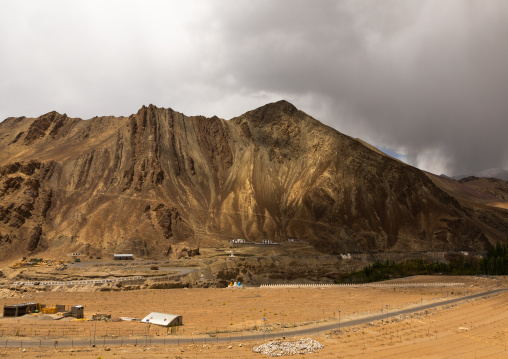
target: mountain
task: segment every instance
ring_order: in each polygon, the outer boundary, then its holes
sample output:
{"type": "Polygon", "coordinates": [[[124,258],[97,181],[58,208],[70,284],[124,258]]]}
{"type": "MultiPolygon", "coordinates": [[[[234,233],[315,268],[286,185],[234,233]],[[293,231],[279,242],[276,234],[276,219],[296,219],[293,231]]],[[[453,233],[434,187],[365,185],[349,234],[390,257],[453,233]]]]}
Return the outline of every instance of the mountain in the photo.
{"type": "Polygon", "coordinates": [[[500,179],[506,181],[508,181],[508,170],[507,170],[500,168],[491,168],[482,171],[476,172],[472,174],[468,175],[463,175],[453,176],[452,178],[456,180],[461,180],[464,178],[470,177],[489,178],[493,178],[500,179]]]}
{"type": "Polygon", "coordinates": [[[502,208],[508,208],[508,181],[495,178],[481,178],[470,176],[456,181],[450,178],[434,178],[434,181],[444,189],[447,189],[454,197],[472,205],[477,205],[502,208]]]}
{"type": "Polygon", "coordinates": [[[458,199],[431,175],[393,159],[363,142],[345,135],[319,122],[284,100],[258,108],[228,121],[216,117],[186,116],[171,109],[144,106],[130,117],[100,117],[84,120],[53,112],[34,118],[8,118],[0,124],[0,251],[4,257],[48,251],[75,252],[92,255],[128,252],[138,256],[165,257],[177,248],[216,246],[235,238],[257,241],[268,239],[278,242],[291,238],[300,238],[322,253],[435,251],[457,249],[482,250],[499,240],[505,241],[508,230],[508,211],[458,199]]]}

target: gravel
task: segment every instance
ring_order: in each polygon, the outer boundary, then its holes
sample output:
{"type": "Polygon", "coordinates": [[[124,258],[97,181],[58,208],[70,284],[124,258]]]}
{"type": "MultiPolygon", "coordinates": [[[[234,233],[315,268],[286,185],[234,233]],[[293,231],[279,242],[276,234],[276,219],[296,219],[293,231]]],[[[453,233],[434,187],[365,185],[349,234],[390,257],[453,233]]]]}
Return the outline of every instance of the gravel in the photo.
{"type": "Polygon", "coordinates": [[[274,341],[269,342],[253,348],[254,353],[261,353],[273,357],[286,355],[307,354],[316,352],[324,346],[317,341],[308,338],[306,339],[301,339],[295,342],[281,342],[280,340],[274,341]]]}

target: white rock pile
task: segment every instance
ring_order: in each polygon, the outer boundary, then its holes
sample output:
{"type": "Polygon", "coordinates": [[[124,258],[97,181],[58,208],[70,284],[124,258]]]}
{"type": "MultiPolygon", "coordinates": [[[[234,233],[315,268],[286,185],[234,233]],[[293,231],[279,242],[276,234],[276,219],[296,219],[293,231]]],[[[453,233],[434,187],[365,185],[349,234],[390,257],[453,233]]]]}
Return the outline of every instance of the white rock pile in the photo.
{"type": "Polygon", "coordinates": [[[317,352],[317,350],[325,347],[317,341],[308,338],[306,339],[301,339],[295,342],[281,342],[280,340],[274,341],[269,342],[253,348],[253,352],[265,354],[272,357],[277,357],[285,355],[308,354],[317,352]]]}

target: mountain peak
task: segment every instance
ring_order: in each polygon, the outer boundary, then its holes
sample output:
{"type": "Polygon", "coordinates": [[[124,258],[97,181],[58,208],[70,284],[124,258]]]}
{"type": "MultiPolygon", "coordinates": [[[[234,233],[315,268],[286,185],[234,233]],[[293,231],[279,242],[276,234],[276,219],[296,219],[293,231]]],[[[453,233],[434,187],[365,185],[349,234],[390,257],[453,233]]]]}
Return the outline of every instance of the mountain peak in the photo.
{"type": "Polygon", "coordinates": [[[238,117],[232,119],[232,120],[241,122],[244,118],[249,118],[249,122],[261,124],[271,123],[272,122],[281,120],[282,118],[292,116],[299,111],[294,105],[289,102],[285,100],[281,100],[276,102],[266,104],[253,110],[249,111],[242,115],[238,117]]]}
{"type": "Polygon", "coordinates": [[[255,111],[260,109],[264,109],[266,111],[278,111],[283,112],[289,114],[291,114],[299,110],[294,105],[289,102],[285,100],[279,100],[279,101],[271,103],[269,103],[253,111],[255,111]]]}

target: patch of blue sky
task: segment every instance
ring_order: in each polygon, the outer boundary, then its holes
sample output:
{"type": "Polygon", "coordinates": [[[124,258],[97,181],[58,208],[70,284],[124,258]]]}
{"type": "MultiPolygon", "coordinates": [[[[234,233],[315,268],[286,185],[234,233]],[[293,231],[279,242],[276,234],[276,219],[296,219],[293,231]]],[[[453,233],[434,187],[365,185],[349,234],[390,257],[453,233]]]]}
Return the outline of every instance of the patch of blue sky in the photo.
{"type": "Polygon", "coordinates": [[[407,154],[403,151],[399,149],[396,150],[385,147],[379,146],[376,147],[376,148],[388,155],[399,160],[407,163],[407,154]]]}

